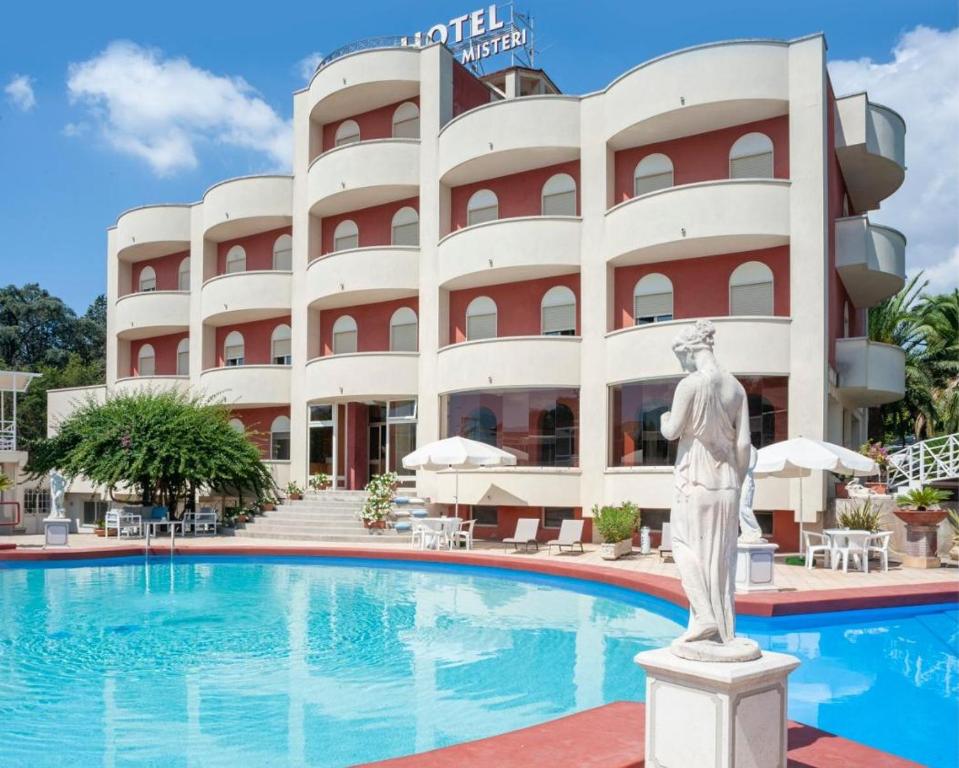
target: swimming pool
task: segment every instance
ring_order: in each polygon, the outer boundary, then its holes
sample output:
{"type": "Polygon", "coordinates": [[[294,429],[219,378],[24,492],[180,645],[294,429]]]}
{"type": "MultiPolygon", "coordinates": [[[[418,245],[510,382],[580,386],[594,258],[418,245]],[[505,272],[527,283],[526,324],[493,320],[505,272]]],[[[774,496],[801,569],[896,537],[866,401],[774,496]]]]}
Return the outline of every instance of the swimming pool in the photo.
{"type": "MultiPolygon", "coordinates": [[[[215,766],[278,765],[341,766],[411,753],[504,732],[617,700],[643,698],[645,679],[632,660],[637,651],[665,645],[680,632],[686,613],[669,603],[623,589],[557,577],[470,566],[308,558],[181,557],[174,561],[98,561],[60,565],[0,563],[0,753],[5,768],[60,766],[67,754],[72,768],[109,765],[215,766]]],[[[959,613],[954,607],[929,606],[771,619],[741,617],[739,628],[766,648],[796,654],[804,662],[790,678],[789,717],[933,766],[953,766],[959,745],[959,613]]]]}

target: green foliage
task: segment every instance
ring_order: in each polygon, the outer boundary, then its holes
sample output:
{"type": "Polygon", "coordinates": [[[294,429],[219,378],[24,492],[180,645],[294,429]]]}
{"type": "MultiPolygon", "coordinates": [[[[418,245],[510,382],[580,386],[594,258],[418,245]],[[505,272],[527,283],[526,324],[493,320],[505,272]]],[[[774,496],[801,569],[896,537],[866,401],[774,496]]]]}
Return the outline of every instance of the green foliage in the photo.
{"type": "Polygon", "coordinates": [[[394,473],[386,473],[373,476],[365,488],[367,495],[362,514],[364,520],[371,522],[385,520],[391,514],[395,491],[398,484],[398,476],[394,473]]]}
{"type": "Polygon", "coordinates": [[[4,473],[0,472],[0,493],[13,489],[13,482],[9,476],[4,473]]]}
{"type": "Polygon", "coordinates": [[[951,492],[931,487],[925,487],[917,489],[913,489],[897,497],[896,501],[900,508],[909,509],[920,511],[940,509],[941,503],[951,497],[951,492]]]}
{"type": "Polygon", "coordinates": [[[200,489],[242,497],[245,492],[256,497],[273,490],[273,482],[268,469],[261,463],[258,448],[229,425],[230,413],[227,405],[175,393],[138,392],[118,395],[101,404],[90,398],[60,425],[56,436],[36,442],[27,469],[36,478],[56,468],[70,478],[84,476],[113,492],[136,492],[144,504],[161,503],[175,511],[180,499],[191,497],[200,489]]]}
{"type": "Polygon", "coordinates": [[[881,531],[880,511],[874,507],[870,499],[866,499],[854,509],[844,509],[838,516],[839,527],[851,530],[863,530],[875,533],[881,531]]]}
{"type": "Polygon", "coordinates": [[[286,492],[288,496],[302,496],[303,490],[297,482],[291,480],[287,483],[286,492]]]}
{"type": "Polygon", "coordinates": [[[593,524],[606,543],[614,543],[628,539],[631,539],[640,522],[640,509],[634,504],[630,502],[624,502],[617,506],[593,506],[593,524]]]}
{"type": "Polygon", "coordinates": [[[330,475],[326,473],[317,473],[309,477],[309,487],[314,491],[319,491],[329,487],[331,484],[332,479],[330,475]]]}
{"type": "Polygon", "coordinates": [[[949,517],[949,521],[953,529],[952,544],[955,547],[959,546],[959,510],[954,509],[950,509],[948,513],[949,517]]]}

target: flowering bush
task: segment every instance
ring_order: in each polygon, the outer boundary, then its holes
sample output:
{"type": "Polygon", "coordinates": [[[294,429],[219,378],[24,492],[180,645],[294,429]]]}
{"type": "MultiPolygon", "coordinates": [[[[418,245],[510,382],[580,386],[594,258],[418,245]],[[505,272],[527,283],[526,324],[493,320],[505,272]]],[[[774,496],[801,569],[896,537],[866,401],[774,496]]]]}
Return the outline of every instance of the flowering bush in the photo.
{"type": "Polygon", "coordinates": [[[881,482],[883,477],[885,468],[889,465],[889,450],[885,448],[881,442],[867,442],[860,446],[859,453],[875,461],[879,469],[878,474],[881,482]]]}
{"type": "Polygon", "coordinates": [[[362,514],[363,519],[369,522],[378,522],[384,520],[391,514],[395,491],[398,484],[398,477],[394,472],[373,476],[365,488],[367,495],[362,514]]]}
{"type": "Polygon", "coordinates": [[[310,489],[314,491],[318,491],[323,490],[331,486],[332,480],[331,475],[324,473],[316,473],[318,474],[311,475],[308,482],[310,489]]]}

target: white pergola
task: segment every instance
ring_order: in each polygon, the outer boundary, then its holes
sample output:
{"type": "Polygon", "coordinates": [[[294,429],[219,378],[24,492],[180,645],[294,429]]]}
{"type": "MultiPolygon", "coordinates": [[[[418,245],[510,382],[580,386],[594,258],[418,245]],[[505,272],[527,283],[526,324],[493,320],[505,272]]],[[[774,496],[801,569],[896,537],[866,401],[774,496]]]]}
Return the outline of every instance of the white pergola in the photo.
{"type": "Polygon", "coordinates": [[[33,379],[42,375],[37,373],[10,371],[0,371],[0,451],[17,451],[17,400],[19,395],[26,391],[33,379]]]}

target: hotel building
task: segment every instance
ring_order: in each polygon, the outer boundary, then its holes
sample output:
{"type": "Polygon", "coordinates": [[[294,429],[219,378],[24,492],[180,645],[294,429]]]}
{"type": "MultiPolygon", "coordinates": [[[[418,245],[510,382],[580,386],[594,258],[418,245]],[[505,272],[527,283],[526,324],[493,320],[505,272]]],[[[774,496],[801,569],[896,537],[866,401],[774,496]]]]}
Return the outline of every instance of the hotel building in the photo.
{"type": "MultiPolygon", "coordinates": [[[[478,535],[509,535],[518,516],[542,516],[548,532],[565,516],[589,516],[593,505],[633,500],[655,529],[671,503],[673,449],[657,430],[681,371],[670,345],[680,330],[702,317],[715,322],[718,358],[747,388],[755,446],[801,435],[857,446],[866,436],[868,407],[896,400],[904,393],[904,351],[866,338],[866,310],[902,288],[905,237],[868,217],[904,180],[904,122],[898,114],[860,94],[834,95],[827,72],[825,39],[816,35],[790,41],[744,40],[697,46],[642,63],[593,94],[563,95],[542,70],[515,67],[476,77],[444,45],[359,50],[324,63],[294,99],[294,173],[229,179],[209,188],[196,203],[151,205],[126,211],[108,231],[108,382],[96,397],[148,387],[219,394],[232,404],[236,426],[254,430],[279,484],[327,471],[341,488],[361,490],[372,474],[401,469],[400,459],[417,445],[456,433],[513,451],[518,466],[459,474],[459,500],[478,518],[478,535]]],[[[820,473],[803,481],[759,480],[755,506],[772,539],[795,548],[799,518],[812,527],[821,522],[832,484],[820,473]]],[[[403,480],[439,506],[454,502],[454,475],[423,472],[403,480]]],[[[76,390],[50,393],[51,425],[72,406],[76,390]]]]}

